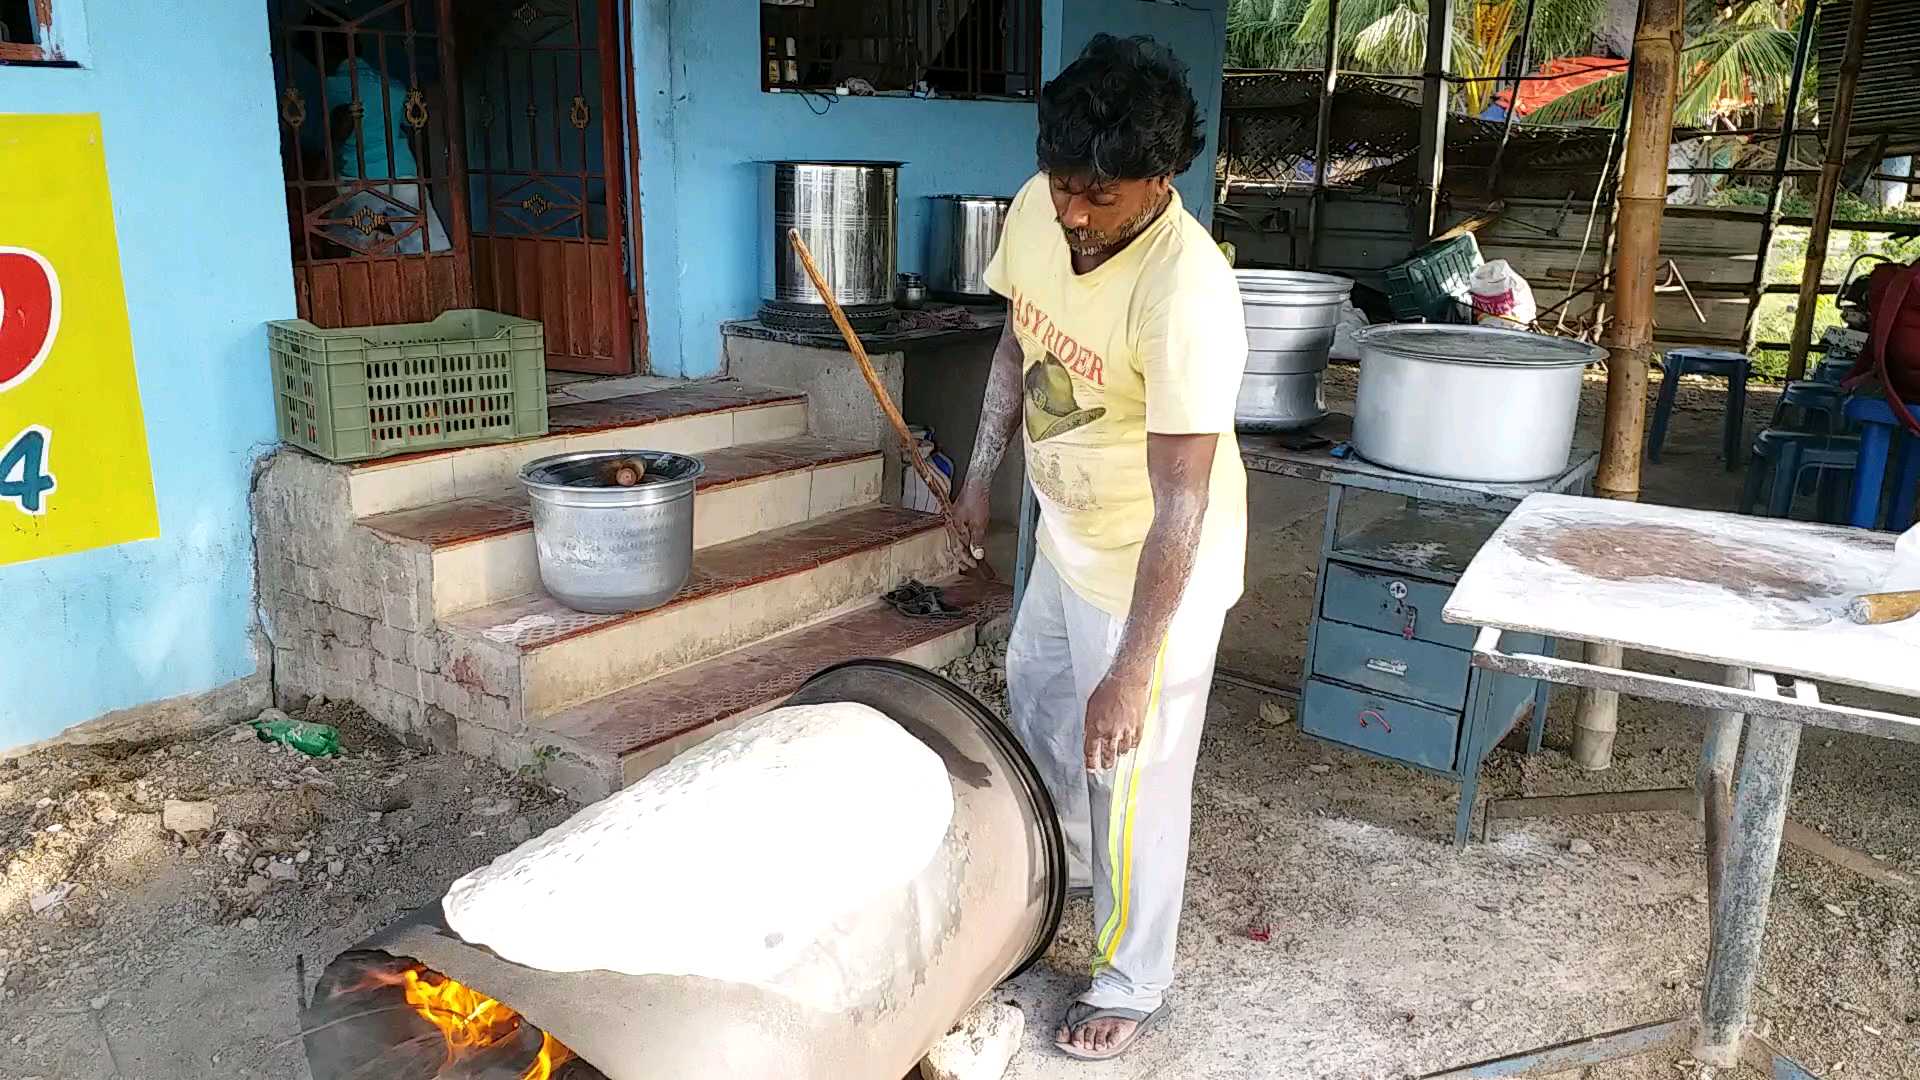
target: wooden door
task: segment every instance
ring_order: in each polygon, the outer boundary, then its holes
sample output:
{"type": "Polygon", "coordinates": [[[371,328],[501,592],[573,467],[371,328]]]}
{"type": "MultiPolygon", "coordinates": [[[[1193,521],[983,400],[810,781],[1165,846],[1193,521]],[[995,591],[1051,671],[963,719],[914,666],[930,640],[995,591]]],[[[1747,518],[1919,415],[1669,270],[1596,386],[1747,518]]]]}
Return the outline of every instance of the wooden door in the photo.
{"type": "Polygon", "coordinates": [[[634,309],[629,281],[624,212],[622,57],[615,0],[466,0],[456,13],[475,295],[479,305],[543,322],[550,369],[616,374],[632,372],[634,309]]]}
{"type": "Polygon", "coordinates": [[[458,84],[444,77],[452,62],[441,14],[450,0],[376,0],[348,5],[332,0],[270,0],[269,9],[298,313],[322,327],[426,321],[448,309],[472,306],[474,297],[465,200],[459,196],[462,148],[453,123],[458,84]]]}

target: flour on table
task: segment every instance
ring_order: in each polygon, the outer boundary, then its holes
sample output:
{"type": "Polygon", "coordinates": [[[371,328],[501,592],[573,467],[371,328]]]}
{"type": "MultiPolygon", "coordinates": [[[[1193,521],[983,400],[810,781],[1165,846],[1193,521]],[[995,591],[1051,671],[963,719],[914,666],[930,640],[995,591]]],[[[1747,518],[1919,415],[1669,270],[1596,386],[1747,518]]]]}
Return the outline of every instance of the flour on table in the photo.
{"type": "Polygon", "coordinates": [[[939,851],[953,815],[952,783],[938,755],[878,711],[855,702],[776,709],[689,751],[643,779],[453,883],[442,902],[448,925],[461,936],[519,964],[550,971],[610,970],[632,975],[692,975],[777,988],[776,977],[802,960],[827,928],[910,881],[939,851]]]}

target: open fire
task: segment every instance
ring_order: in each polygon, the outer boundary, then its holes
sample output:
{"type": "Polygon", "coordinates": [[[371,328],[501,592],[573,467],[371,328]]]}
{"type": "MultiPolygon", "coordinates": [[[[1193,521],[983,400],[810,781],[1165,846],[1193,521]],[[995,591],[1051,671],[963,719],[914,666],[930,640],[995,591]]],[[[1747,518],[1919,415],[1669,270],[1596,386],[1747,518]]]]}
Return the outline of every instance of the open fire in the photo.
{"type": "Polygon", "coordinates": [[[323,975],[308,1013],[306,1045],[316,1080],[602,1080],[604,1075],[577,1057],[570,1049],[499,1000],[410,960],[370,950],[343,954],[323,975]]]}

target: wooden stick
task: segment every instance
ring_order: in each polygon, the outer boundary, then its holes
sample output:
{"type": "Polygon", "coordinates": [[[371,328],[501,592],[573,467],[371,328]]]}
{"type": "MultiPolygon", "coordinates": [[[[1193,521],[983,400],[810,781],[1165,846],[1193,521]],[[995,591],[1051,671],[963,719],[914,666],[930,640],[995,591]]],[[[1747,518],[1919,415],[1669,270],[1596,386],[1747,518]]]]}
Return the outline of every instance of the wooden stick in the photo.
{"type": "Polygon", "coordinates": [[[1920,589],[1860,595],[1852,601],[1848,609],[1849,618],[1855,623],[1866,625],[1876,625],[1900,621],[1920,614],[1920,589]]]}
{"type": "Polygon", "coordinates": [[[920,453],[917,440],[911,435],[904,420],[880,380],[862,343],[818,268],[810,251],[797,229],[791,229],[788,239],[860,368],[867,384],[881,410],[888,420],[913,466],[938,503],[947,529],[966,553],[991,577],[993,573],[986,563],[984,548],[975,545],[959,528],[951,502],[943,486],[944,482],[920,453]]]}

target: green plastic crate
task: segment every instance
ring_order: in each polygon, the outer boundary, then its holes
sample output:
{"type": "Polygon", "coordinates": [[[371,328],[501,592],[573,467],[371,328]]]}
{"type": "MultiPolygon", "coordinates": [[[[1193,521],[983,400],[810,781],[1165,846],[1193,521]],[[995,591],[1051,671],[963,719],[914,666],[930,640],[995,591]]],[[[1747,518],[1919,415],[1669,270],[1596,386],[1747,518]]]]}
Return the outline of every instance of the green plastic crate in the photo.
{"type": "Polygon", "coordinates": [[[1394,316],[1402,320],[1421,318],[1431,322],[1458,322],[1463,309],[1470,308],[1470,279],[1473,272],[1483,263],[1475,238],[1470,232],[1457,236],[1431,243],[1385,272],[1388,297],[1394,316]]]}
{"type": "Polygon", "coordinates": [[[541,323],[480,309],[452,310],[427,323],[322,330],[306,320],[281,320],[267,324],[278,422],[282,440],[335,462],[360,461],[431,449],[501,442],[543,435],[548,431],[544,336],[541,323]]]}

